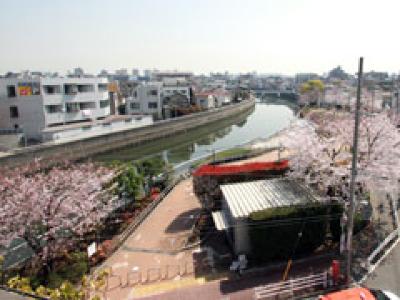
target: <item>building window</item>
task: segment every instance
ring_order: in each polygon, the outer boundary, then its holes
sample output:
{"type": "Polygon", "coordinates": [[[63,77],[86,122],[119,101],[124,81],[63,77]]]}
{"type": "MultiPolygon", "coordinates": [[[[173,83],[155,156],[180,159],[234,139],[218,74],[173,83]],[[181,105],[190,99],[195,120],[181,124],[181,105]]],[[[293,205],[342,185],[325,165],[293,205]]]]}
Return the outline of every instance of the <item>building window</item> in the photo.
{"type": "Polygon", "coordinates": [[[100,100],[100,108],[102,108],[109,107],[110,105],[110,100],[106,99],[107,100],[100,100]]]}
{"type": "Polygon", "coordinates": [[[148,108],[151,109],[157,109],[158,105],[157,102],[149,102],[148,104],[148,108]]]}
{"type": "Polygon", "coordinates": [[[10,118],[18,118],[19,116],[19,114],[18,107],[14,106],[10,106],[10,118]]]}
{"type": "Polygon", "coordinates": [[[76,85],[72,84],[65,84],[64,87],[64,93],[68,95],[78,94],[76,93],[78,93],[78,89],[76,85]]]}
{"type": "Polygon", "coordinates": [[[81,111],[80,110],[80,108],[79,103],[67,103],[66,105],[66,109],[67,113],[72,113],[81,111]]]}
{"type": "Polygon", "coordinates": [[[94,102],[80,102],[82,103],[78,103],[80,104],[80,108],[81,110],[88,109],[95,109],[96,107],[96,103],[94,102]]]}
{"type": "Polygon", "coordinates": [[[47,113],[53,113],[62,112],[62,105],[46,105],[46,109],[47,113]]]}
{"type": "Polygon", "coordinates": [[[130,108],[134,110],[139,110],[140,108],[140,103],[137,103],[134,102],[130,103],[130,108]]]}
{"type": "Polygon", "coordinates": [[[155,89],[151,89],[153,90],[149,90],[147,94],[149,95],[147,96],[157,96],[158,95],[158,91],[155,89]]]}
{"type": "Polygon", "coordinates": [[[98,84],[98,91],[100,92],[104,92],[108,91],[108,85],[106,84],[98,84]]]}
{"type": "Polygon", "coordinates": [[[61,92],[61,87],[58,85],[45,85],[44,87],[43,85],[44,91],[47,94],[60,94],[61,92]]]}
{"type": "Polygon", "coordinates": [[[83,93],[90,92],[94,92],[94,86],[92,85],[79,85],[77,86],[78,92],[83,93]]]}
{"type": "Polygon", "coordinates": [[[11,86],[7,86],[7,93],[8,97],[16,97],[16,89],[14,85],[9,85],[11,86]]]}

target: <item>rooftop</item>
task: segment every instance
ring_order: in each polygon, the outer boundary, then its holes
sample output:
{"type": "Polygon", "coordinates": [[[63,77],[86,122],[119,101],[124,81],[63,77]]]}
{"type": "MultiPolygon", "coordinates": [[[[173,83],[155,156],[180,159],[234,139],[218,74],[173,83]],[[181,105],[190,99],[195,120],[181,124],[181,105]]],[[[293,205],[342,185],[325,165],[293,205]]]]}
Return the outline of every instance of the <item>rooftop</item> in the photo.
{"type": "Polygon", "coordinates": [[[311,203],[320,202],[312,193],[309,189],[292,180],[283,178],[267,180],[260,180],[247,182],[221,185],[221,188],[223,195],[234,218],[239,218],[248,217],[251,213],[271,208],[290,206],[298,205],[299,206],[311,203]]]}

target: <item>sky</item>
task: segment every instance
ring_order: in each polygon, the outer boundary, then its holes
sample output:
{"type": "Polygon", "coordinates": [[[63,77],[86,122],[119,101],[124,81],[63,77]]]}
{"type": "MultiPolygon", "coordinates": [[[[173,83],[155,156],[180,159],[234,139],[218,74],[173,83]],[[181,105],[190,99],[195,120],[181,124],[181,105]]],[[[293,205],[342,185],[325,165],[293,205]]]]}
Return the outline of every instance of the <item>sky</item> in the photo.
{"type": "Polygon", "coordinates": [[[33,70],[65,72],[79,66],[87,72],[96,74],[103,69],[111,71],[121,68],[126,68],[193,71],[197,74],[212,72],[239,72],[277,73],[291,75],[300,72],[314,72],[322,74],[339,65],[352,74],[356,72],[359,56],[364,56],[365,70],[386,71],[397,74],[400,70],[399,0],[243,0],[29,0],[0,0],[0,74],[9,71],[33,70]]]}

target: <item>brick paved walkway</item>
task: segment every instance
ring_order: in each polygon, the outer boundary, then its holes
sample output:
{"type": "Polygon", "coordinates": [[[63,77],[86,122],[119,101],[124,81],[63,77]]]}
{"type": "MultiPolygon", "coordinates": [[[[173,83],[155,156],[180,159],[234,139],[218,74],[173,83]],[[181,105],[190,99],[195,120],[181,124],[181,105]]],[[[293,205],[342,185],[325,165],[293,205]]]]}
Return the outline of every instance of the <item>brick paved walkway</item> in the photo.
{"type": "MultiPolygon", "coordinates": [[[[185,180],[178,184],[137,229],[113,255],[104,262],[103,266],[111,267],[113,273],[121,278],[123,283],[125,283],[129,272],[140,272],[143,280],[147,275],[150,268],[152,279],[157,278],[157,268],[163,268],[168,265],[170,266],[170,277],[174,277],[178,267],[186,264],[193,265],[193,250],[189,250],[181,252],[175,255],[169,252],[183,247],[187,238],[191,233],[191,229],[196,219],[196,215],[200,212],[200,204],[192,189],[192,178],[185,180]]],[[[109,299],[128,299],[132,292],[132,288],[116,288],[107,294],[109,299]]],[[[116,285],[118,277],[110,281],[110,286],[116,285]]]]}
{"type": "MultiPolygon", "coordinates": [[[[237,300],[254,299],[254,288],[258,286],[280,281],[285,267],[283,266],[269,271],[262,272],[257,275],[245,276],[228,279],[226,278],[209,282],[200,282],[189,287],[184,287],[167,292],[163,292],[153,295],[141,298],[139,299],[148,300],[183,300],[187,299],[196,300],[237,300]]],[[[292,278],[318,273],[327,270],[331,260],[328,258],[311,258],[298,263],[294,262],[289,276],[292,278]]]]}

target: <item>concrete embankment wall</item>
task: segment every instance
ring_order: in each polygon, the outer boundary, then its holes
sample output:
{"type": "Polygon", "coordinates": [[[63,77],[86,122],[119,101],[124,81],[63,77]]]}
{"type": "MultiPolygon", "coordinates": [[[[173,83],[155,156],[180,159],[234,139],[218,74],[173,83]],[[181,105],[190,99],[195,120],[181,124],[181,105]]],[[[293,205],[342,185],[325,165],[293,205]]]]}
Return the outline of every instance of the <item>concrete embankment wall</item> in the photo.
{"type": "Polygon", "coordinates": [[[209,111],[189,115],[178,118],[158,122],[149,126],[116,132],[99,136],[95,136],[80,140],[54,143],[52,142],[16,150],[12,153],[4,155],[0,157],[0,166],[23,164],[35,158],[40,158],[44,161],[50,161],[61,159],[65,159],[76,160],[80,159],[129,145],[138,145],[161,138],[174,135],[180,133],[214,122],[229,118],[246,111],[254,107],[255,101],[243,101],[245,102],[227,106],[209,111]]]}

